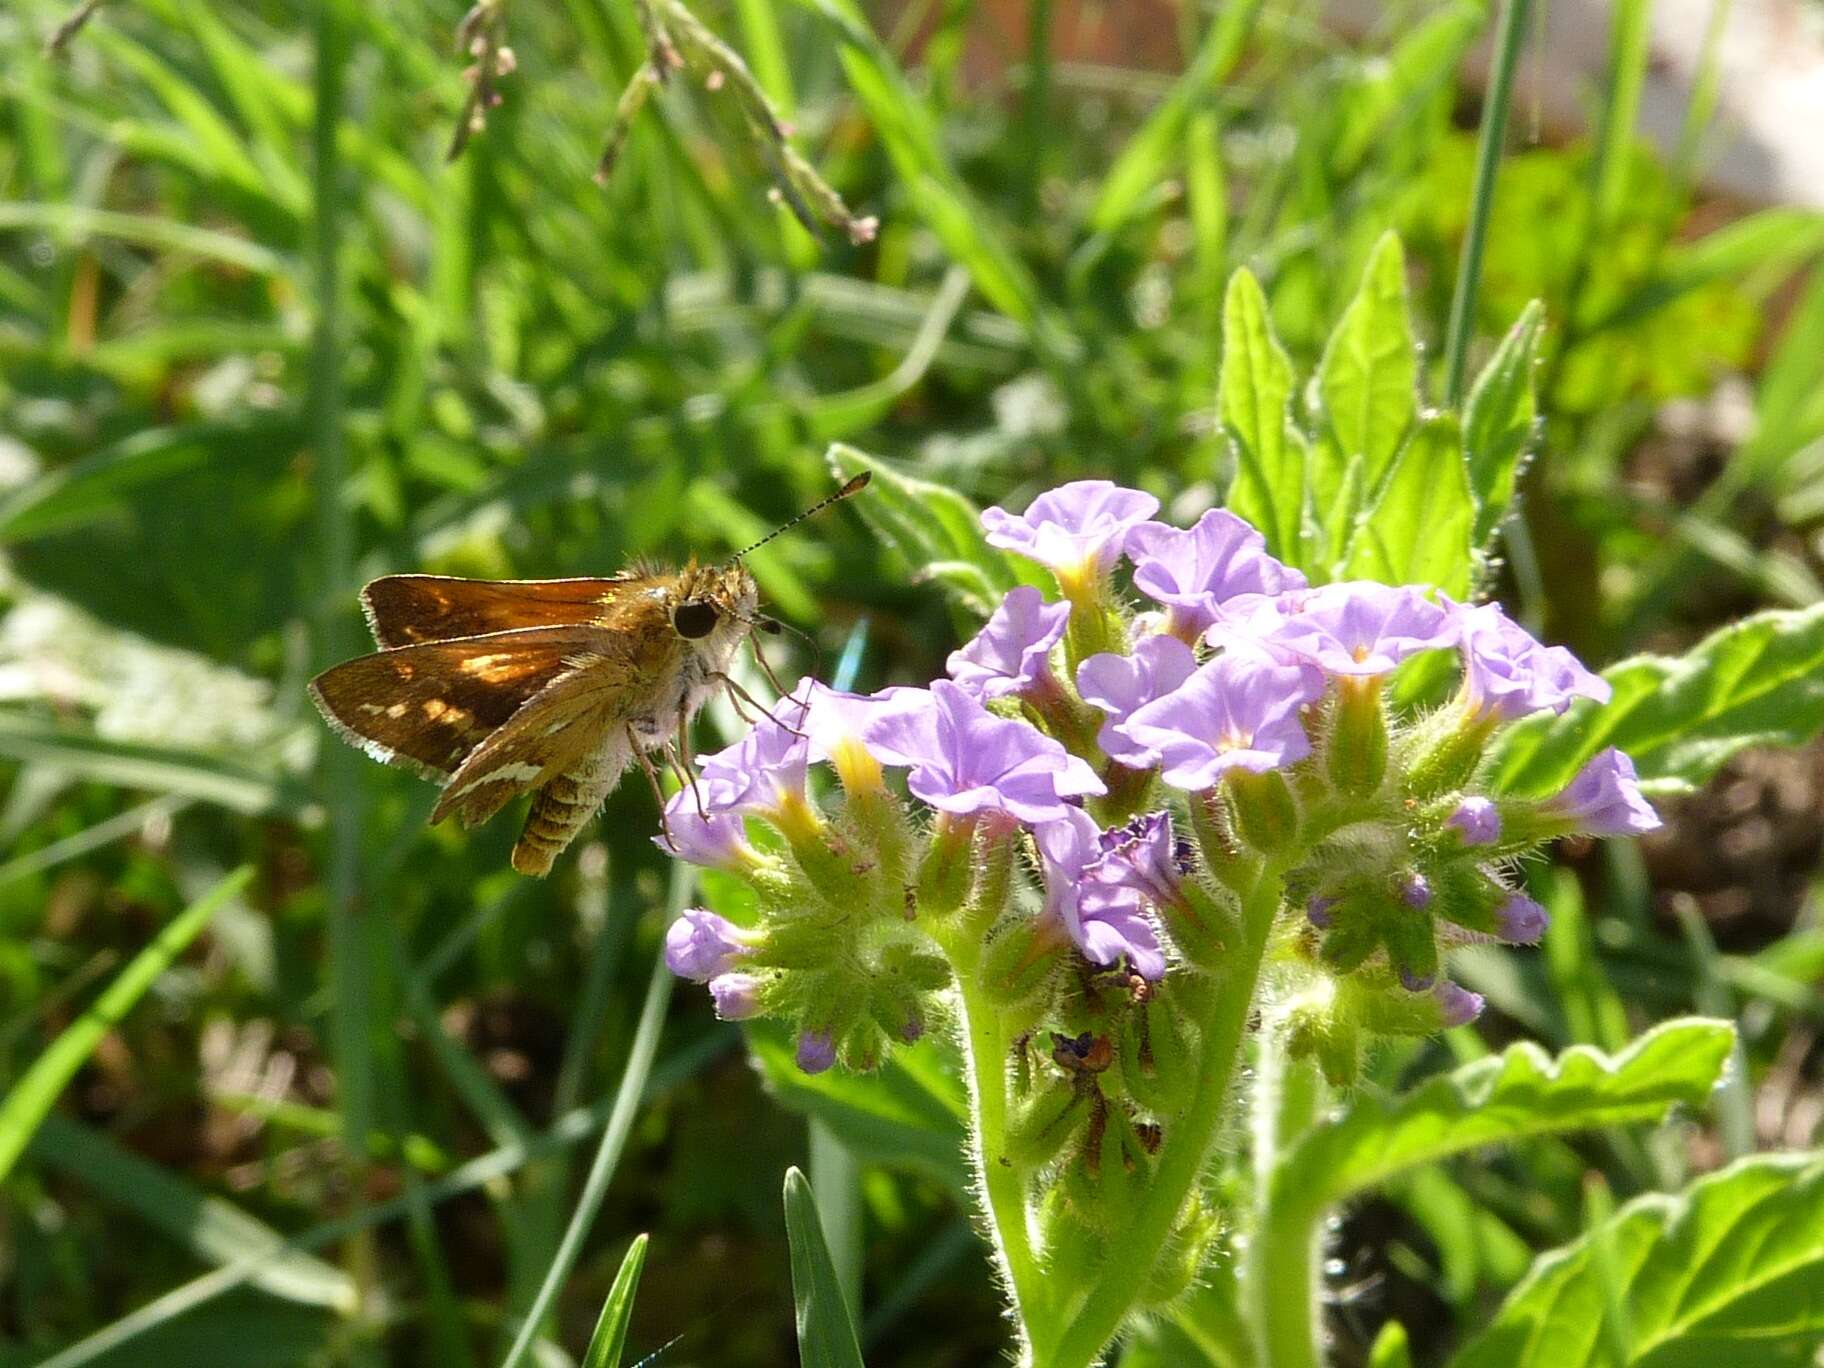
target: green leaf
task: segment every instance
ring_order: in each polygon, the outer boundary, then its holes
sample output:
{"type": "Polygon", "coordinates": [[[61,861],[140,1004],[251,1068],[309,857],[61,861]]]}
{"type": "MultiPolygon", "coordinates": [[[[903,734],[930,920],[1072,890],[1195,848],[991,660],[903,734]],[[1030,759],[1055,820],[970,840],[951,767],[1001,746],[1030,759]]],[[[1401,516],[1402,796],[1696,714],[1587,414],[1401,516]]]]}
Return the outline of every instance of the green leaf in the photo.
{"type": "Polygon", "coordinates": [[[648,1236],[643,1233],[636,1236],[625,1255],[605,1301],[581,1368],[619,1368],[634,1300],[648,1245],[648,1236]]]}
{"type": "Polygon", "coordinates": [[[1399,456],[1377,499],[1358,524],[1348,552],[1344,573],[1353,577],[1376,579],[1387,583],[1433,585],[1461,599],[1470,591],[1473,570],[1472,537],[1475,509],[1457,419],[1446,413],[1425,418],[1399,456]]]}
{"type": "Polygon", "coordinates": [[[960,1195],[967,1186],[967,1169],[963,1158],[965,1105],[959,1065],[950,1046],[929,1036],[910,1048],[894,1050],[878,1069],[864,1076],[833,1070],[807,1076],[794,1062],[792,1046],[783,1029],[756,1023],[747,1030],[749,1047],[773,1098],[785,1107],[822,1122],[861,1162],[913,1169],[932,1176],[960,1195]]]}
{"type": "Polygon", "coordinates": [[[1544,309],[1540,301],[1532,301],[1522,313],[1472,386],[1464,413],[1463,443],[1476,510],[1472,544],[1479,550],[1486,547],[1507,514],[1537,426],[1534,374],[1544,330],[1544,309]]]}
{"type": "MultiPolygon", "coordinates": [[[[979,510],[965,496],[944,486],[903,474],[892,466],[845,444],[834,444],[828,451],[829,466],[840,481],[866,470],[873,478],[867,491],[852,504],[865,521],[906,559],[916,575],[940,582],[966,611],[986,619],[1005,592],[1023,581],[1015,559],[988,545],[981,528],[979,510]]],[[[1025,582],[1044,583],[1029,576],[1025,582]]]]}
{"type": "Polygon", "coordinates": [[[1090,217],[1090,228],[1099,234],[1112,231],[1128,219],[1145,196],[1161,180],[1171,163],[1192,111],[1224,82],[1238,62],[1261,8],[1261,0],[1235,0],[1219,9],[1189,67],[1149,118],[1123,148],[1102,183],[1090,217]]]}
{"type": "Polygon", "coordinates": [[[1451,1360],[1451,1368],[1771,1368],[1811,1364],[1824,1334],[1824,1162],[1813,1154],[1751,1157],[1700,1180],[1680,1195],[1652,1193],[1634,1201],[1582,1239],[1540,1257],[1482,1335],[1451,1360]]]}
{"type": "Polygon", "coordinates": [[[1316,1211],[1376,1185],[1405,1170],[1473,1148],[1551,1133],[1657,1119],[1675,1104],[1701,1105],[1717,1082],[1733,1044],[1733,1027],[1721,1021],[1682,1019],[1659,1026],[1613,1057],[1579,1045],[1553,1058],[1530,1042],[1522,1042],[1393,1097],[1361,1096],[1341,1117],[1308,1131],[1282,1161],[1273,1178],[1273,1201],[1297,1210],[1316,1211]]]}
{"type": "Polygon", "coordinates": [[[1271,554],[1295,566],[1303,564],[1304,509],[1306,452],[1302,437],[1291,426],[1287,412],[1294,382],[1291,364],[1273,332],[1265,296],[1253,275],[1243,268],[1231,276],[1223,308],[1223,350],[1219,381],[1220,418],[1235,447],[1237,467],[1227,498],[1228,508],[1263,532],[1271,554]]]}
{"type": "Polygon", "coordinates": [[[1487,19],[1487,6],[1477,0],[1458,0],[1414,27],[1383,60],[1362,63],[1363,78],[1344,92],[1339,135],[1331,154],[1332,175],[1340,182],[1389,133],[1389,126],[1423,108],[1431,97],[1454,82],[1455,68],[1487,19]]]}
{"type": "Polygon", "coordinates": [[[210,891],[167,924],[157,937],[128,963],[86,1011],[58,1035],[0,1102],[0,1180],[9,1172],[61,1092],[110,1029],[116,1026],[213,916],[251,880],[253,868],[245,865],[222,880],[210,891]]]}
{"type": "Polygon", "coordinates": [[[786,1172],[784,1198],[801,1368],[862,1368],[863,1362],[851,1313],[842,1296],[810,1185],[800,1170],[793,1166],[786,1172]]]}
{"type": "Polygon", "coordinates": [[[1802,746],[1824,728],[1824,604],[1802,610],[1762,613],[1721,628],[1681,658],[1642,656],[1623,661],[1603,673],[1615,691],[1607,704],[1580,702],[1561,717],[1540,716],[1507,730],[1491,760],[1496,790],[1514,795],[1543,796],[1559,791],[1589,758],[1608,745],[1618,746],[1632,757],[1649,792],[1683,792],[1703,782],[1734,754],[1752,745],[1802,746]]]}
{"type": "Polygon", "coordinates": [[[1380,238],[1371,254],[1358,291],[1332,333],[1317,371],[1316,388],[1323,409],[1324,430],[1311,467],[1311,492],[1334,560],[1339,558],[1356,513],[1374,496],[1394,461],[1416,416],[1417,362],[1409,314],[1402,249],[1397,235],[1389,231],[1380,238]]]}

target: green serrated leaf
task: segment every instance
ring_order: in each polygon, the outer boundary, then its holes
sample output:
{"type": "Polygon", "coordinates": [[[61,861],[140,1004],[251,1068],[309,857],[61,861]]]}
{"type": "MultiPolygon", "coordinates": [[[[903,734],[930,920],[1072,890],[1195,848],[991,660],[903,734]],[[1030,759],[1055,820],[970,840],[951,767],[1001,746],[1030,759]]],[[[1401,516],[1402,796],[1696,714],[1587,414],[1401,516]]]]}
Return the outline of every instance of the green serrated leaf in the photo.
{"type": "Polygon", "coordinates": [[[1226,500],[1228,508],[1263,532],[1270,552],[1290,565],[1303,565],[1306,450],[1302,437],[1290,426],[1288,407],[1294,384],[1292,365],[1273,332],[1265,296],[1253,275],[1243,268],[1231,276],[1223,308],[1223,348],[1219,381],[1220,418],[1236,450],[1237,469],[1226,500]]]}
{"type": "Polygon", "coordinates": [[[620,1368],[629,1322],[648,1245],[648,1236],[642,1233],[634,1239],[625,1255],[605,1301],[581,1368],[620,1368]]]}
{"type": "Polygon", "coordinates": [[[844,1301],[810,1185],[800,1170],[793,1166],[786,1172],[784,1198],[801,1368],[864,1368],[850,1309],[844,1301]]]}
{"type": "Polygon", "coordinates": [[[1476,511],[1472,543],[1478,549],[1484,549],[1509,512],[1517,479],[1524,467],[1537,422],[1534,374],[1544,330],[1544,309],[1540,301],[1532,301],[1522,313],[1472,386],[1464,413],[1463,444],[1476,511]]]}
{"type": "Polygon", "coordinates": [[[1024,581],[1012,558],[988,544],[980,528],[980,512],[968,498],[945,486],[906,475],[890,465],[849,446],[837,444],[830,447],[827,460],[839,480],[866,471],[873,477],[867,492],[853,503],[862,518],[917,570],[945,586],[964,609],[982,618],[989,615],[1005,592],[1024,581]]]}
{"type": "Polygon", "coordinates": [[[1619,663],[1603,673],[1615,692],[1607,704],[1580,702],[1561,717],[1543,716],[1520,723],[1504,734],[1491,760],[1494,788],[1513,795],[1542,796],[1559,791],[1588,759],[1606,746],[1617,746],[1632,757],[1649,792],[1681,792],[1700,784],[1737,752],[1754,745],[1801,746],[1824,728],[1824,604],[1799,611],[1762,613],[1720,629],[1681,658],[1642,655],[1619,663]]]}
{"type": "Polygon", "coordinates": [[[1367,263],[1359,290],[1345,310],[1327,344],[1316,377],[1316,390],[1323,409],[1323,431],[1314,453],[1310,473],[1313,500],[1330,548],[1343,547],[1358,511],[1375,496],[1399,452],[1417,413],[1417,363],[1407,298],[1403,254],[1398,237],[1390,231],[1379,239],[1367,263]]]}
{"type": "Polygon", "coordinates": [[[1659,1026],[1613,1057],[1579,1045],[1554,1058],[1525,1041],[1391,1098],[1361,1096],[1341,1117],[1312,1129],[1285,1157],[1273,1178],[1274,1202],[1309,1211],[1319,1210],[1384,1181],[1401,1171],[1476,1147],[1550,1133],[1656,1119],[1675,1104],[1700,1105],[1717,1082],[1733,1045],[1733,1027],[1725,1022],[1686,1018],[1659,1026]]]}
{"type": "Polygon", "coordinates": [[[1540,1257],[1482,1335],[1451,1360],[1451,1368],[1778,1368],[1811,1364],[1824,1333],[1824,1162],[1812,1154],[1751,1157],[1698,1181],[1682,1194],[1650,1194],[1631,1203],[1584,1238],[1540,1257]],[[1620,1277],[1602,1277],[1599,1259],[1620,1277]]]}
{"type": "Polygon", "coordinates": [[[1378,497],[1357,526],[1345,561],[1345,575],[1390,583],[1432,585],[1460,598],[1468,594],[1473,576],[1472,532],[1476,514],[1457,419],[1451,414],[1437,414],[1424,420],[1399,455],[1378,497]]]}

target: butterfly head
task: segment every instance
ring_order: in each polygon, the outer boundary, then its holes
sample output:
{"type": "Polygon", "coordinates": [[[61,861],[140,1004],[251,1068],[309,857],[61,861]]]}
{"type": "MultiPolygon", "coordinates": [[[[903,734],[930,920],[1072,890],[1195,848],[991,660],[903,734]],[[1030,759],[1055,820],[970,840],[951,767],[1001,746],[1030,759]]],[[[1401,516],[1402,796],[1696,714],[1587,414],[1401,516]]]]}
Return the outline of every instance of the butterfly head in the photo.
{"type": "Polygon", "coordinates": [[[708,654],[723,654],[754,627],[759,591],[751,573],[738,561],[722,566],[689,566],[681,573],[667,598],[666,608],[672,630],[687,643],[708,654]]]}

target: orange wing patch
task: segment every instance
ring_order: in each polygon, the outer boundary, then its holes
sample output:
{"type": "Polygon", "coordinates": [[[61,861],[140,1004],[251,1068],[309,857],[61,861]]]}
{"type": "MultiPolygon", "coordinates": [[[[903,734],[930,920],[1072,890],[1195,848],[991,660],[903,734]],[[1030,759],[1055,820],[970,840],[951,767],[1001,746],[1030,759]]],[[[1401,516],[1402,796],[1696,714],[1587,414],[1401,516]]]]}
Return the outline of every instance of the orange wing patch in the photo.
{"type": "Polygon", "coordinates": [[[640,588],[645,576],[548,580],[492,581],[403,573],[375,579],[362,590],[361,601],[370,629],[380,647],[393,647],[482,635],[519,628],[598,624],[612,601],[640,588]]]}
{"type": "Polygon", "coordinates": [[[478,640],[421,643],[378,652],[337,665],[314,679],[309,687],[319,710],[338,734],[381,762],[399,764],[437,782],[458,769],[465,757],[566,670],[566,657],[591,651],[599,637],[593,630],[571,626],[500,632],[478,640]]]}

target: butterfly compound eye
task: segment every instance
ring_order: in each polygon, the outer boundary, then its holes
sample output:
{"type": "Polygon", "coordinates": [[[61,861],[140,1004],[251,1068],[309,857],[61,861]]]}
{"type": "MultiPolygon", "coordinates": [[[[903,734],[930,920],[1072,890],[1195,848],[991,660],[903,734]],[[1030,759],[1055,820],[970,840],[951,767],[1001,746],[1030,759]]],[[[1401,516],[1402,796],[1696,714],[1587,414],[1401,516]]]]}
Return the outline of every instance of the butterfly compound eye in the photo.
{"type": "Polygon", "coordinates": [[[719,619],[719,611],[713,603],[702,600],[691,600],[679,604],[673,612],[673,627],[679,635],[687,639],[701,639],[713,631],[719,619]]]}

